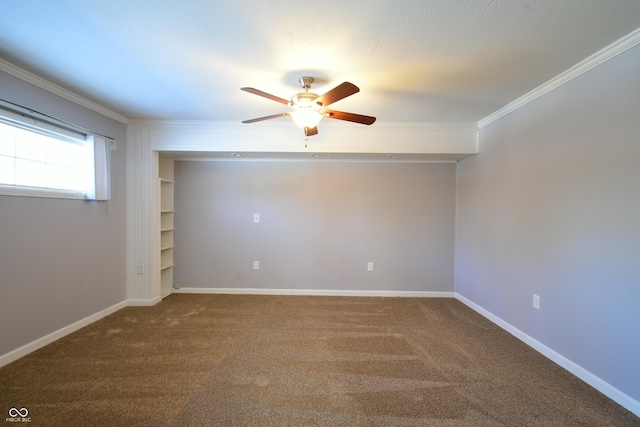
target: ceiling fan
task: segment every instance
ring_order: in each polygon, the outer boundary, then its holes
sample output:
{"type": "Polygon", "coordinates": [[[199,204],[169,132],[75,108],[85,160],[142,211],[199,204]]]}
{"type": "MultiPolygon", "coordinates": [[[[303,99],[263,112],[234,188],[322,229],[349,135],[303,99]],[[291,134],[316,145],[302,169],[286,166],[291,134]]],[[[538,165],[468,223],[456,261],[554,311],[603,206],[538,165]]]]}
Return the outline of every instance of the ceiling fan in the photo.
{"type": "Polygon", "coordinates": [[[323,117],[370,125],[377,121],[374,117],[327,109],[326,107],[333,103],[359,92],[359,88],[352,83],[344,82],[320,96],[308,91],[315,79],[304,75],[299,81],[304,91],[294,95],[290,101],[250,87],[242,87],[241,90],[293,107],[294,111],[287,112],[246,120],[241,123],[252,123],[287,116],[291,116],[298,125],[304,129],[305,136],[312,136],[318,133],[317,125],[323,117]]]}

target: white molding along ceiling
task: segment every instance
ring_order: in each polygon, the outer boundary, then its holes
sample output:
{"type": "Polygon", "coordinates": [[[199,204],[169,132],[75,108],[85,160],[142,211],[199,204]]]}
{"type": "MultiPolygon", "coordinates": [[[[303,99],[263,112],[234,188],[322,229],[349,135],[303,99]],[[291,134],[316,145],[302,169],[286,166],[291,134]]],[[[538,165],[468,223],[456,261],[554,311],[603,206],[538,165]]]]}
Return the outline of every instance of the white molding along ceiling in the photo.
{"type": "Polygon", "coordinates": [[[478,127],[481,128],[536,99],[550,91],[564,84],[595,67],[640,43],[640,27],[638,29],[597,52],[589,57],[545,83],[528,93],[515,100],[492,114],[484,118],[478,122],[478,127]]]}
{"type": "Polygon", "coordinates": [[[125,124],[129,122],[128,118],[107,108],[100,104],[92,101],[30,72],[15,65],[10,63],[0,57],[0,70],[12,75],[59,96],[75,103],[125,124]]]}

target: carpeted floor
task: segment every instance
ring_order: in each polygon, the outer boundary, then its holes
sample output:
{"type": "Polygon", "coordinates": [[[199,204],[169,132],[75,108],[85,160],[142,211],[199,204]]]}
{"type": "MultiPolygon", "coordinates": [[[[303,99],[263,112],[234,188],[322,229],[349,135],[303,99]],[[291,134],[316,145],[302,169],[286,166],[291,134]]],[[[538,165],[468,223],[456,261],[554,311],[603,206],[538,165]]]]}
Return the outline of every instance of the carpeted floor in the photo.
{"type": "Polygon", "coordinates": [[[128,307],[0,369],[0,408],[6,415],[9,408],[28,408],[31,425],[62,426],[543,426],[640,426],[640,419],[454,299],[202,295],[173,294],[154,307],[128,307]]]}

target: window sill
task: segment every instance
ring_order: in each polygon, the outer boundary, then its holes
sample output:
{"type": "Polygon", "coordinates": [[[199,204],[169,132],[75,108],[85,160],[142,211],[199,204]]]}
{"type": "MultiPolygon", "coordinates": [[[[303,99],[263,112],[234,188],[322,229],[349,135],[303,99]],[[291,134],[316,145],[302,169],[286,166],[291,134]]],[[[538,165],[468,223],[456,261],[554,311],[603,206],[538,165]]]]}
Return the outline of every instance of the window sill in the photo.
{"type": "Polygon", "coordinates": [[[27,187],[0,185],[0,196],[34,197],[41,198],[75,199],[76,200],[87,200],[86,194],[79,192],[67,190],[54,189],[27,187]]]}

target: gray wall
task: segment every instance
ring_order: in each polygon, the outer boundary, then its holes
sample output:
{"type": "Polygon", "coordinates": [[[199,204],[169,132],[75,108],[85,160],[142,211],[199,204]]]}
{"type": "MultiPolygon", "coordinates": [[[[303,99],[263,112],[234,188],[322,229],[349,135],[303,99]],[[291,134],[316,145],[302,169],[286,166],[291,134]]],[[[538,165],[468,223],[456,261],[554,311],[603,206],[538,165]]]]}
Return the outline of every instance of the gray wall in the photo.
{"type": "Polygon", "coordinates": [[[117,138],[118,150],[112,152],[112,193],[111,212],[107,213],[105,202],[0,196],[0,356],[8,352],[125,300],[125,218],[125,125],[75,104],[8,74],[0,72],[0,98],[24,105],[69,122],[117,138]]]}
{"type": "Polygon", "coordinates": [[[462,295],[635,399],[640,401],[640,46],[637,46],[480,130],[480,155],[461,161],[458,166],[458,198],[456,291],[462,295]],[[532,309],[532,296],[536,292],[541,298],[541,310],[532,309]]]}
{"type": "Polygon", "coordinates": [[[455,164],[403,164],[381,163],[242,161],[234,162],[210,162],[178,161],[175,168],[176,192],[175,281],[184,287],[387,291],[453,291],[453,258],[455,198],[455,164]],[[261,223],[252,223],[253,213],[261,213],[261,223]],[[260,270],[254,271],[251,264],[255,260],[260,261],[260,270]],[[367,272],[368,261],[374,261],[374,272],[367,272]]]}

